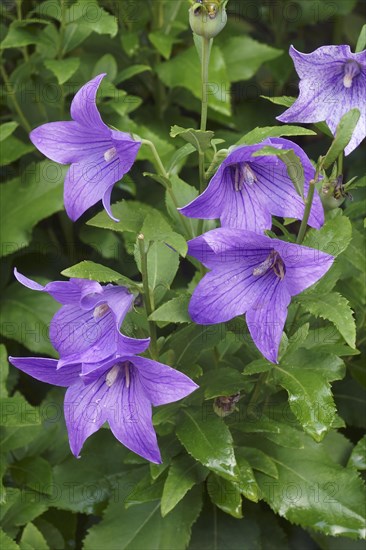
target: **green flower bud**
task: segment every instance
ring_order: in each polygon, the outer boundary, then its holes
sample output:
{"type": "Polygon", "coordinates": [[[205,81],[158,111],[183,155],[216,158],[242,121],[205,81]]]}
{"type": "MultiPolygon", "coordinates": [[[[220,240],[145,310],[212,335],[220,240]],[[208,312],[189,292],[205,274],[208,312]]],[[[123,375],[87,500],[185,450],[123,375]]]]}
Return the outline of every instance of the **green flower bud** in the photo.
{"type": "Polygon", "coordinates": [[[241,397],[240,392],[231,396],[224,396],[218,397],[214,400],[213,407],[215,413],[222,418],[227,416],[238,410],[237,409],[236,406],[241,397]]]}
{"type": "Polygon", "coordinates": [[[189,11],[189,20],[193,33],[206,38],[211,39],[218,35],[225,26],[227,22],[226,4],[227,0],[222,1],[220,0],[199,0],[194,2],[189,11]]]}
{"type": "Polygon", "coordinates": [[[338,178],[333,179],[323,182],[323,185],[320,191],[320,196],[325,210],[332,210],[338,208],[342,205],[346,198],[352,200],[352,196],[347,192],[345,191],[343,183],[343,176],[339,176],[338,178]]]}

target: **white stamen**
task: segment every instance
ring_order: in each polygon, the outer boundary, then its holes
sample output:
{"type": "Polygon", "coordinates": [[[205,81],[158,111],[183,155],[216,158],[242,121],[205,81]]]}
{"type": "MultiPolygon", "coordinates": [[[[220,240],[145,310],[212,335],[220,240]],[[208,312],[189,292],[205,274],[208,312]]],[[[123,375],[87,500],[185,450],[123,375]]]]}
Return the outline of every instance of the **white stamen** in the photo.
{"type": "Polygon", "coordinates": [[[273,265],[273,256],[271,253],[267,258],[266,260],[265,260],[255,268],[253,270],[253,275],[255,276],[259,276],[265,274],[273,265]]]}
{"type": "Polygon", "coordinates": [[[114,159],[117,153],[117,151],[115,147],[113,147],[109,149],[104,153],[104,158],[106,162],[110,162],[113,158],[114,159]]]}
{"type": "Polygon", "coordinates": [[[128,389],[130,385],[129,367],[129,363],[127,361],[124,366],[125,366],[125,370],[126,384],[126,388],[128,389]]]}
{"type": "Polygon", "coordinates": [[[255,174],[249,165],[250,164],[245,163],[243,169],[243,173],[245,182],[250,186],[257,182],[257,178],[255,174]]]}
{"type": "Polygon", "coordinates": [[[94,310],[93,316],[95,320],[99,319],[105,315],[109,310],[109,306],[106,304],[102,304],[98,306],[97,306],[94,310]]]}
{"type": "Polygon", "coordinates": [[[116,380],[120,369],[120,365],[118,364],[117,364],[112,367],[112,368],[107,374],[105,380],[107,386],[110,387],[113,385],[116,380]]]}
{"type": "Polygon", "coordinates": [[[358,76],[361,71],[360,65],[355,61],[354,60],[350,60],[345,63],[344,68],[344,74],[343,83],[344,87],[348,89],[352,87],[353,83],[353,79],[357,76],[358,76]]]}

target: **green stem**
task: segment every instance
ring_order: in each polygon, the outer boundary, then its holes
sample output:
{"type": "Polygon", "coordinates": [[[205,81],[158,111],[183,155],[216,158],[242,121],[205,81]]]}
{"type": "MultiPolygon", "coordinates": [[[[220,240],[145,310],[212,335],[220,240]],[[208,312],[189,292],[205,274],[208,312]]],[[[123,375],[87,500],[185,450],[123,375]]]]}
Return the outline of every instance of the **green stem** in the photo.
{"type": "MultiPolygon", "coordinates": [[[[144,304],[147,316],[148,319],[153,312],[152,302],[150,292],[148,276],[147,259],[147,252],[145,248],[145,244],[144,235],[140,234],[138,237],[138,242],[140,254],[141,262],[141,270],[144,293],[144,304]]],[[[151,341],[149,350],[152,358],[156,360],[158,358],[157,337],[156,327],[154,322],[148,320],[148,322],[151,341]]]]}
{"type": "Polygon", "coordinates": [[[337,160],[337,176],[339,176],[343,174],[343,165],[344,155],[343,151],[342,151],[339,156],[337,160]]]}
{"type": "MultiPolygon", "coordinates": [[[[168,180],[169,180],[169,175],[166,170],[162,162],[158,152],[153,142],[149,140],[142,139],[141,143],[150,147],[154,157],[156,168],[159,174],[168,180]]],[[[182,215],[181,217],[182,223],[185,229],[187,236],[191,237],[195,236],[191,228],[188,223],[187,219],[182,215]]],[[[176,198],[173,190],[168,183],[165,188],[171,198],[174,205],[178,210],[179,204],[176,198]]]]}
{"type": "Polygon", "coordinates": [[[25,130],[30,133],[32,129],[21,108],[16,97],[14,89],[6,72],[6,71],[4,66],[2,62],[0,69],[0,71],[6,86],[6,90],[12,103],[14,108],[18,115],[21,123],[25,130]]]}
{"type": "Polygon", "coordinates": [[[319,179],[319,175],[322,167],[322,163],[320,162],[316,170],[314,179],[309,182],[309,189],[307,197],[305,203],[305,207],[304,216],[302,220],[296,243],[301,245],[304,239],[311,210],[315,191],[315,186],[319,179]]]}
{"type": "Polygon", "coordinates": [[[65,27],[66,5],[66,0],[60,0],[61,6],[61,14],[60,27],[59,42],[59,46],[58,53],[57,55],[58,59],[62,59],[63,55],[64,38],[65,34],[65,27]]]}
{"type": "MultiPolygon", "coordinates": [[[[201,71],[202,86],[201,117],[200,131],[206,131],[207,126],[208,106],[208,86],[209,68],[211,45],[212,39],[202,37],[202,48],[201,71]]],[[[204,191],[206,182],[205,175],[205,158],[204,154],[201,150],[199,153],[199,164],[200,186],[200,193],[204,191]]]]}

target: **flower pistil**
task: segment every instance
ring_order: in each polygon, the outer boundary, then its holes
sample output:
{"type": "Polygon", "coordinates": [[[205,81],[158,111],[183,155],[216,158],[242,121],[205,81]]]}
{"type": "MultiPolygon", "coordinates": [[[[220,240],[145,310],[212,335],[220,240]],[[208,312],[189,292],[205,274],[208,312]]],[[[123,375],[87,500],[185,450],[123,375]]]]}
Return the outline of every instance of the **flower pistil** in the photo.
{"type": "Polygon", "coordinates": [[[253,276],[259,276],[264,275],[270,269],[272,269],[275,275],[281,280],[283,280],[286,272],[285,265],[282,259],[277,251],[272,250],[268,256],[263,262],[253,269],[253,276]]]}
{"type": "Polygon", "coordinates": [[[234,187],[235,191],[241,191],[245,183],[251,186],[257,181],[257,177],[251,168],[248,163],[239,163],[235,165],[234,172],[234,187]]]}
{"type": "Polygon", "coordinates": [[[344,74],[343,83],[345,88],[351,88],[353,83],[353,79],[357,76],[358,76],[361,71],[360,65],[354,60],[350,60],[345,63],[344,70],[344,74]]]}

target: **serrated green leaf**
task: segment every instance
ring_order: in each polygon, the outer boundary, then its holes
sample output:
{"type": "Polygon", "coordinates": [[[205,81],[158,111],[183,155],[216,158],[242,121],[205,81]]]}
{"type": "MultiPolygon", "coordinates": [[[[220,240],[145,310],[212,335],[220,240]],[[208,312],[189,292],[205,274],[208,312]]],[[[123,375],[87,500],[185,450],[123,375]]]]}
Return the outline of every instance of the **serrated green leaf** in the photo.
{"type": "Polygon", "coordinates": [[[352,348],[356,348],[356,327],[352,309],[350,308],[348,300],[335,291],[325,295],[313,292],[312,294],[300,295],[296,297],[296,301],[307,311],[316,317],[331,321],[336,327],[347,343],[352,348]]]}
{"type": "Polygon", "coordinates": [[[352,538],[358,538],[365,535],[365,519],[362,513],[364,506],[365,494],[363,483],[354,470],[340,466],[330,456],[327,451],[327,437],[323,443],[314,443],[308,436],[303,436],[303,450],[286,449],[257,438],[257,446],[271,456],[277,466],[280,478],[275,482],[263,474],[257,473],[257,480],[264,499],[276,513],[293,523],[333,536],[344,536],[352,538]]]}
{"type": "Polygon", "coordinates": [[[338,256],[345,250],[346,250],[352,239],[352,226],[350,220],[344,215],[340,215],[333,219],[329,219],[320,230],[310,229],[307,233],[303,242],[303,245],[325,252],[334,256],[338,256]]]}
{"type": "Polygon", "coordinates": [[[167,517],[162,518],[160,512],[160,502],[156,501],[132,507],[124,510],[120,502],[111,500],[101,522],[90,529],[84,541],[84,550],[93,550],[104,546],[106,540],[111,540],[121,550],[134,550],[141,548],[148,550],[186,550],[190,537],[191,527],[199,514],[202,506],[202,500],[200,488],[193,488],[167,517]]]}
{"type": "Polygon", "coordinates": [[[10,528],[14,530],[14,526],[21,526],[32,521],[47,510],[48,506],[46,502],[47,497],[40,494],[29,489],[26,494],[26,499],[23,492],[10,486],[7,490],[7,497],[6,506],[2,520],[2,525],[5,530],[10,528]]]}
{"type": "Polygon", "coordinates": [[[196,411],[184,409],[182,419],[177,428],[176,432],[179,439],[190,455],[212,471],[230,481],[237,480],[238,474],[238,468],[234,453],[232,436],[227,426],[219,417],[205,414],[204,409],[196,411]]]}
{"type": "Polygon", "coordinates": [[[219,368],[212,371],[206,372],[200,380],[200,386],[204,391],[205,398],[210,399],[221,396],[228,396],[233,395],[241,391],[246,386],[247,382],[243,375],[238,371],[236,369],[224,366],[226,367],[219,368]]]}
{"type": "Polygon", "coordinates": [[[355,426],[362,428],[366,428],[366,400],[364,388],[354,380],[350,378],[334,383],[334,396],[340,416],[345,420],[348,425],[355,426]]]}
{"type": "Polygon", "coordinates": [[[140,285],[108,267],[90,261],[85,260],[63,271],[60,273],[66,277],[75,278],[80,278],[98,281],[102,283],[111,282],[117,282],[132,289],[140,290],[140,285]]]}
{"type": "Polygon", "coordinates": [[[52,495],[54,489],[52,485],[53,476],[51,467],[48,461],[38,455],[34,457],[28,457],[18,461],[11,465],[10,468],[13,477],[19,486],[26,486],[38,492],[52,495]]]}
{"type": "Polygon", "coordinates": [[[354,131],[360,119],[360,111],[357,109],[350,109],[341,119],[337,127],[334,140],[325,157],[322,162],[322,166],[326,169],[330,167],[337,159],[347,146],[351,139],[354,131]]]}
{"type": "Polygon", "coordinates": [[[40,163],[29,165],[22,177],[9,182],[2,185],[1,218],[1,248],[0,255],[4,256],[15,252],[28,245],[34,225],[43,219],[58,211],[63,209],[63,183],[67,168],[48,160],[40,163]]]}
{"type": "Polygon", "coordinates": [[[151,481],[150,472],[147,472],[145,476],[140,479],[135,486],[129,493],[126,497],[124,502],[126,508],[127,508],[148,502],[155,501],[161,498],[165,480],[165,476],[161,476],[156,479],[158,480],[151,481]]]}
{"type": "Polygon", "coordinates": [[[352,451],[351,455],[348,461],[347,467],[352,467],[358,470],[366,470],[366,436],[363,436],[358,442],[352,451]]]}
{"type": "Polygon", "coordinates": [[[206,131],[198,130],[191,128],[186,129],[176,125],[171,127],[170,136],[174,138],[178,136],[188,142],[195,147],[196,150],[203,152],[211,148],[211,141],[214,136],[214,132],[210,131],[206,131]]]}
{"type": "Polygon", "coordinates": [[[253,471],[251,466],[247,459],[245,452],[241,448],[237,448],[235,452],[239,469],[239,480],[237,483],[238,488],[241,494],[242,494],[248,499],[254,502],[258,502],[259,498],[260,498],[259,491],[253,471]]]}
{"type": "Polygon", "coordinates": [[[332,427],[336,414],[336,409],[329,382],[343,378],[345,371],[344,362],[336,356],[305,352],[301,350],[285,358],[280,364],[274,366],[276,373],[276,380],[288,393],[290,408],[306,432],[313,437],[315,441],[321,441],[332,427]]]}
{"type": "Polygon", "coordinates": [[[4,141],[7,137],[11,135],[19,125],[17,122],[9,122],[2,124],[0,127],[0,142],[4,141]]]}
{"type": "Polygon", "coordinates": [[[235,145],[247,144],[245,145],[251,145],[259,143],[267,138],[276,137],[288,136],[311,135],[316,135],[316,133],[309,129],[300,127],[299,126],[283,125],[284,126],[264,127],[258,127],[249,132],[242,137],[235,145]]]}
{"type": "Polygon", "coordinates": [[[158,308],[150,315],[149,320],[166,323],[188,323],[192,321],[188,313],[188,306],[191,296],[189,295],[182,294],[165,303],[158,308]]]}
{"type": "Polygon", "coordinates": [[[242,503],[241,494],[237,484],[222,478],[212,472],[207,479],[207,490],[212,502],[219,508],[226,513],[236,518],[242,518],[242,503]]]}
{"type": "Polygon", "coordinates": [[[208,473],[207,469],[202,466],[187,455],[181,455],[174,459],[169,469],[168,476],[165,483],[161,500],[161,514],[164,517],[172,511],[183,498],[186,494],[193,486],[202,482],[206,478],[208,473]]]}
{"type": "Polygon", "coordinates": [[[263,414],[261,419],[251,418],[249,416],[245,423],[236,423],[231,427],[244,433],[258,433],[263,434],[263,438],[272,441],[278,445],[287,448],[294,448],[298,449],[303,447],[303,441],[300,432],[289,424],[266,418],[263,414]]]}
{"type": "Polygon", "coordinates": [[[20,548],[17,543],[13,540],[0,528],[0,547],[4,550],[19,550],[20,548]]]}
{"type": "Polygon", "coordinates": [[[252,469],[259,471],[275,479],[278,479],[278,472],[277,467],[274,461],[265,453],[259,449],[247,446],[238,448],[237,452],[238,452],[247,460],[250,465],[252,469]]]}
{"type": "Polygon", "coordinates": [[[31,550],[29,549],[38,550],[49,550],[49,547],[45,539],[40,531],[32,523],[28,523],[24,528],[20,542],[20,548],[26,550],[31,550]]]}
{"type": "Polygon", "coordinates": [[[55,75],[57,79],[59,84],[61,85],[68,81],[78,69],[80,64],[80,59],[76,57],[70,57],[70,58],[58,60],[53,60],[49,59],[44,61],[44,65],[55,75]]]}

